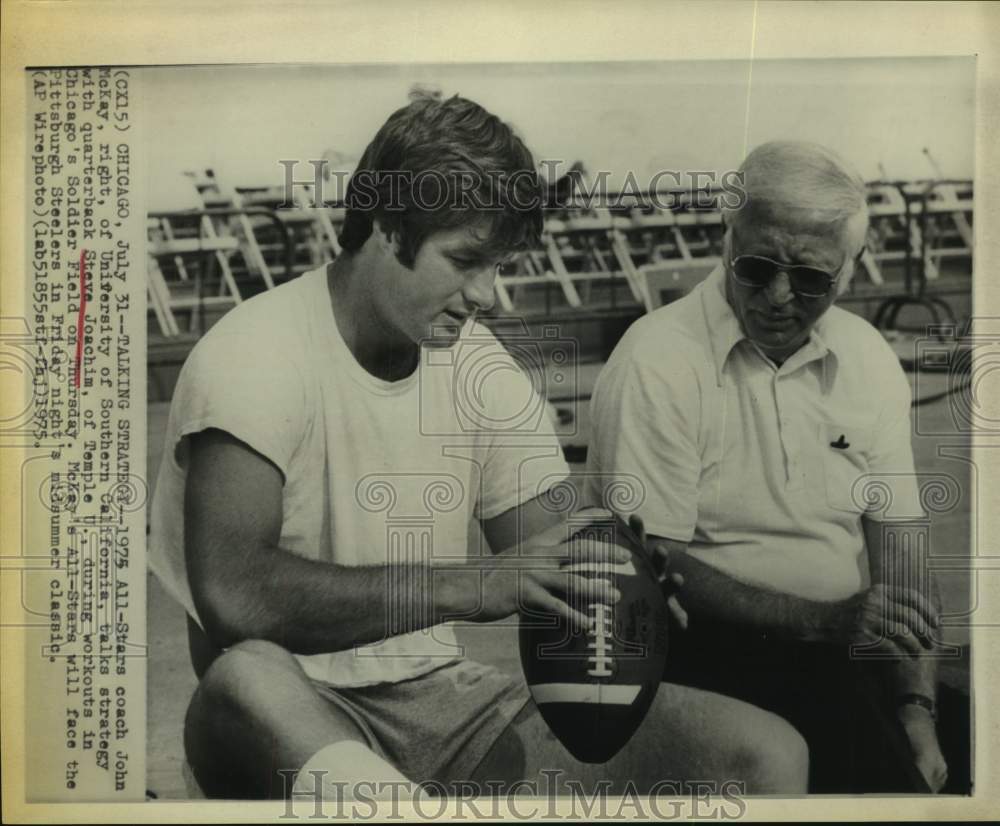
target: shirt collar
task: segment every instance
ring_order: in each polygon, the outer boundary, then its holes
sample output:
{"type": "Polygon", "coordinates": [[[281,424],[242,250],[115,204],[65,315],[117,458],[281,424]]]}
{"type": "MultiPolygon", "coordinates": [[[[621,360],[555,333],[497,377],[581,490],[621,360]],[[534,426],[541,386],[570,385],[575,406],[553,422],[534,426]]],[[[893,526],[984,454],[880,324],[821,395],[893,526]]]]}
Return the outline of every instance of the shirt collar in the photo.
{"type": "MultiPolygon", "coordinates": [[[[703,282],[702,295],[702,304],[718,385],[722,386],[723,372],[730,353],[742,341],[747,341],[737,318],[725,296],[725,268],[721,262],[703,282]]],[[[823,372],[823,383],[826,387],[833,378],[838,355],[832,346],[829,324],[829,310],[817,322],[811,331],[809,341],[786,361],[782,368],[793,370],[815,360],[820,360],[823,372]]]]}

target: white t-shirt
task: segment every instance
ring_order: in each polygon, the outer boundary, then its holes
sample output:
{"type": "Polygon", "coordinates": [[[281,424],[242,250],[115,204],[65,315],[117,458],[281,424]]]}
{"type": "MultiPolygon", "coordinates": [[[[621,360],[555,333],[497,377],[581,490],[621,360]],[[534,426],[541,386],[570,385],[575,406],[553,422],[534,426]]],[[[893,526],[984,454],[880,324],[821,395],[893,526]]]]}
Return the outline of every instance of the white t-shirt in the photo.
{"type": "MultiPolygon", "coordinates": [[[[274,462],[285,478],[280,548],[310,559],[346,565],[371,565],[428,560],[434,565],[464,559],[469,551],[470,519],[489,519],[533,498],[566,477],[568,471],[543,403],[525,374],[486,328],[470,323],[451,349],[422,349],[418,370],[402,381],[388,382],[372,376],[358,364],[338,332],[323,268],[248,301],[231,311],[196,345],[183,368],[174,393],[164,454],[151,511],[150,567],[192,617],[197,617],[185,571],[183,504],[187,465],[187,436],[211,427],[226,431],[274,462]]],[[[339,686],[357,686],[410,679],[460,656],[451,627],[442,625],[346,651],[298,658],[309,675],[339,686]]]]}
{"type": "Polygon", "coordinates": [[[834,305],[816,323],[807,342],[778,369],[745,337],[724,295],[724,274],[720,266],[689,295],[634,322],[600,374],[591,403],[592,437],[588,456],[587,499],[623,511],[642,515],[647,532],[688,543],[689,553],[741,580],[808,598],[827,601],[846,598],[861,589],[862,515],[875,521],[923,518],[910,440],[910,387],[894,353],[879,333],[863,319],[834,305]]]}

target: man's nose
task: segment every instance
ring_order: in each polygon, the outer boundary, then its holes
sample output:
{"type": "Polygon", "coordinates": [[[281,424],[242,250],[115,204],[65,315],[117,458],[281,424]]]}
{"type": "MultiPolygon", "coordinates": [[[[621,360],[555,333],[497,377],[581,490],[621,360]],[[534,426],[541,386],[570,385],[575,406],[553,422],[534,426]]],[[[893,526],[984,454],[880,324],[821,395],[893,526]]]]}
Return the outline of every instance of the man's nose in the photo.
{"type": "Polygon", "coordinates": [[[485,268],[466,283],[463,295],[467,303],[471,304],[479,311],[489,311],[495,303],[494,282],[498,272],[494,267],[485,268]]]}
{"type": "Polygon", "coordinates": [[[766,288],[765,293],[769,302],[774,306],[781,306],[786,304],[794,298],[794,294],[791,288],[789,276],[784,270],[779,270],[772,279],[766,288]]]}

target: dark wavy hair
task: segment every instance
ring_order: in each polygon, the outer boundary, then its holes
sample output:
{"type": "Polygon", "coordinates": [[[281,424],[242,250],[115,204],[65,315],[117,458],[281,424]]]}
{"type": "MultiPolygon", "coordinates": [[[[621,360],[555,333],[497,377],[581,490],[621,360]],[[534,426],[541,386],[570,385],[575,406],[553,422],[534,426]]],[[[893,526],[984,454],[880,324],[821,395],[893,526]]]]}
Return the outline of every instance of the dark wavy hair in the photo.
{"type": "Polygon", "coordinates": [[[400,240],[399,261],[410,268],[426,238],[437,232],[475,225],[482,227],[482,256],[499,258],[537,243],[542,229],[541,192],[532,154],[510,126],[472,101],[456,96],[447,99],[422,91],[413,91],[410,103],[392,114],[367,147],[345,190],[346,215],[338,241],[345,253],[357,252],[372,234],[374,223],[400,240]]]}

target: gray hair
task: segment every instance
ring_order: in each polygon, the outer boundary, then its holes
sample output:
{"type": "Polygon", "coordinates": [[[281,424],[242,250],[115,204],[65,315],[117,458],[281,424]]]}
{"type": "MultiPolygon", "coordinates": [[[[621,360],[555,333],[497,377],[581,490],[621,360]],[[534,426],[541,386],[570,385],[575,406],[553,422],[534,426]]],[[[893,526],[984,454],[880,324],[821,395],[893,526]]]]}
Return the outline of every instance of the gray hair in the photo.
{"type": "Polygon", "coordinates": [[[858,173],[835,152],[819,144],[801,141],[772,141],[759,146],[749,153],[739,170],[746,197],[740,207],[723,209],[727,226],[736,226],[747,220],[771,220],[803,226],[827,226],[858,248],[863,243],[868,221],[868,214],[865,184],[858,173]]]}

